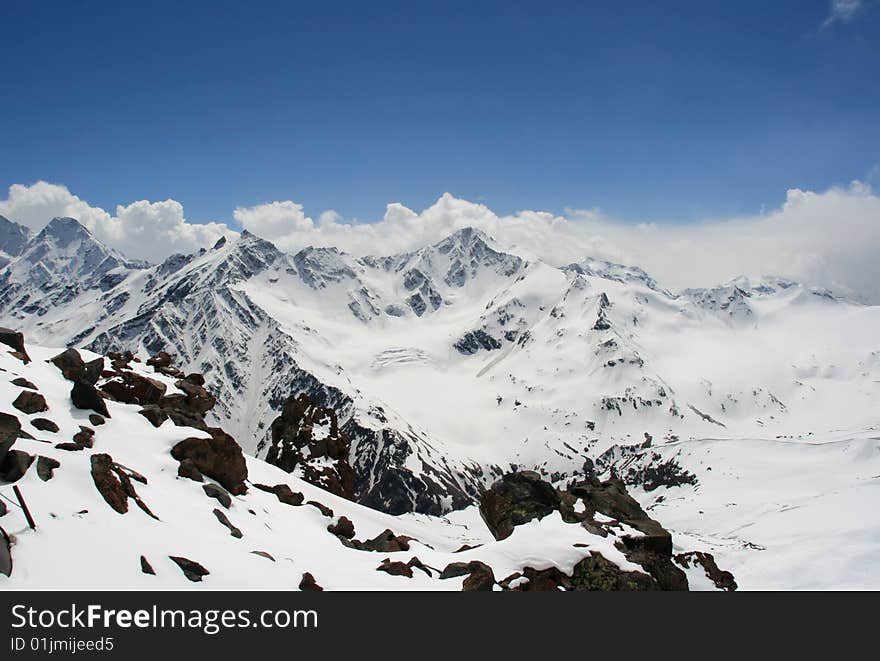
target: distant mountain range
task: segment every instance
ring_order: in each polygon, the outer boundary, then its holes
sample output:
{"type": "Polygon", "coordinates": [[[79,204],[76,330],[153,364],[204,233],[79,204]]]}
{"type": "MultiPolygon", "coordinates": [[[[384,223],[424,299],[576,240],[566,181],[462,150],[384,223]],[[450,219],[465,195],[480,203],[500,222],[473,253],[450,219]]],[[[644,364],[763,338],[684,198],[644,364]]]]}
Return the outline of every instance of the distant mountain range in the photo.
{"type": "Polygon", "coordinates": [[[388,256],[353,256],[332,248],[306,248],[291,256],[249,232],[192,255],[173,255],[157,266],[131,260],[102,244],[73,218],[55,218],[34,237],[22,226],[1,218],[0,324],[22,330],[39,345],[84,347],[99,353],[129,350],[144,357],[167,350],[183,369],[202,372],[219,403],[210,414],[250,453],[265,457],[271,445],[270,424],[290,395],[306,394],[313,405],[333,409],[353,467],[356,499],[383,511],[441,513],[468,505],[494,479],[511,468],[532,469],[558,481],[581,473],[591,463],[610,473],[621,450],[701,439],[814,439],[824,434],[875,428],[880,408],[880,310],[780,278],[740,278],[713,288],[670,292],[641,269],[588,258],[560,269],[507,251],[479,229],[467,228],[413,252],[388,256]]]}

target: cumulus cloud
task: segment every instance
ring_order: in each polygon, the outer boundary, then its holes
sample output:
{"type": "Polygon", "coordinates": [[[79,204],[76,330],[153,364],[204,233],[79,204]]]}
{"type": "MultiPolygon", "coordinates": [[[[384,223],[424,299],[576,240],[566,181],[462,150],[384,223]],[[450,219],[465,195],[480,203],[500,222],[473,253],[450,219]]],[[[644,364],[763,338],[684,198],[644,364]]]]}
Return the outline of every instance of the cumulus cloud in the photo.
{"type": "Polygon", "coordinates": [[[114,215],[99,207],[95,207],[70,192],[66,186],[40,181],[30,186],[18,184],[10,186],[7,200],[0,200],[0,214],[35,231],[41,230],[52,217],[67,216],[75,218],[104,243],[129,257],[158,262],[174,252],[188,253],[210,245],[222,236],[233,236],[237,234],[221,223],[196,224],[187,222],[181,204],[173,199],[157,202],[139,201],[117,206],[114,215]]]}
{"type": "MultiPolygon", "coordinates": [[[[292,253],[307,246],[335,247],[355,255],[387,255],[414,250],[441,240],[460,228],[475,226],[491,236],[498,247],[560,267],[588,256],[642,267],[665,286],[673,290],[718,284],[740,275],[779,275],[880,305],[880,198],[867,183],[855,182],[847,187],[835,187],[821,192],[791,189],[781,207],[749,217],[682,224],[628,221],[612,218],[598,209],[568,209],[562,215],[539,211],[524,211],[500,216],[486,206],[445,194],[427,208],[418,212],[399,203],[388,204],[383,218],[373,223],[346,222],[335,210],[324,211],[314,221],[299,203],[287,200],[234,209],[233,218],[242,227],[292,253]]],[[[199,225],[187,222],[181,205],[172,199],[161,202],[140,201],[116,208],[115,216],[80,199],[64,187],[41,182],[32,186],[11,186],[8,200],[0,201],[0,214],[39,230],[52,216],[67,215],[78,218],[105,242],[132,257],[160,260],[173,252],[191,252],[235,233],[224,224],[199,225]]]]}
{"type": "Polygon", "coordinates": [[[855,182],[850,187],[817,192],[791,189],[780,208],[751,217],[683,224],[617,221],[597,209],[567,210],[563,216],[537,211],[523,211],[501,217],[485,206],[443,194],[435,204],[418,213],[399,203],[389,204],[382,220],[374,223],[343,223],[336,214],[322,214],[319,224],[304,215],[299,204],[277,203],[236,210],[236,220],[259,235],[259,228],[272,228],[271,238],[281,249],[293,252],[309,245],[335,247],[355,255],[376,254],[384,255],[412,250],[441,240],[457,229],[474,225],[488,233],[500,247],[559,267],[587,256],[641,266],[670,289],[719,284],[740,275],[776,275],[795,279],[811,286],[826,287],[867,302],[880,303],[880,198],[865,183],[855,182]]]}

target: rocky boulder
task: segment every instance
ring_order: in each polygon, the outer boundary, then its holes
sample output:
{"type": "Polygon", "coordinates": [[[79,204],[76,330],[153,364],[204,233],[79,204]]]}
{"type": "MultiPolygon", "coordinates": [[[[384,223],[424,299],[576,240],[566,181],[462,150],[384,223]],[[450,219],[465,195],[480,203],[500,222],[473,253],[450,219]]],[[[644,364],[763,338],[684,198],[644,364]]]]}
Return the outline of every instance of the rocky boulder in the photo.
{"type": "Polygon", "coordinates": [[[13,407],[27,414],[32,414],[47,411],[48,406],[44,397],[40,393],[29,390],[23,390],[12,403],[13,407]]]}
{"type": "Polygon", "coordinates": [[[21,429],[21,425],[19,419],[14,415],[6,413],[0,412],[0,463],[1,465],[7,453],[19,436],[21,429]]]}
{"type": "Polygon", "coordinates": [[[165,394],[167,388],[163,383],[137,374],[129,371],[119,373],[117,377],[102,384],[101,390],[113,400],[127,404],[150,405],[158,404],[165,394]]]}
{"type": "Polygon", "coordinates": [[[178,461],[191,460],[201,473],[215,480],[234,496],[247,492],[245,481],[248,475],[247,467],[241,448],[233,438],[220,429],[211,427],[209,439],[191,437],[177,443],[171,450],[172,457],[178,461]]]}
{"type": "Polygon", "coordinates": [[[0,343],[7,345],[13,349],[13,355],[20,359],[26,364],[31,360],[27,353],[24,342],[24,337],[22,333],[4,327],[0,327],[0,343]]]}
{"type": "Polygon", "coordinates": [[[86,410],[91,410],[101,415],[106,418],[110,417],[103,397],[97,389],[91,384],[82,380],[74,383],[70,395],[72,403],[76,408],[86,410]]]}
{"type": "Polygon", "coordinates": [[[483,495],[480,502],[480,513],[487,526],[497,540],[505,539],[511,535],[515,526],[524,524],[533,519],[540,519],[560,508],[560,497],[555,488],[543,480],[536,472],[525,471],[507,474],[495,483],[483,495]]]}
{"type": "Polygon", "coordinates": [[[93,386],[96,384],[104,368],[104,359],[100,357],[88,362],[84,361],[79,353],[76,349],[70,348],[52,358],[48,361],[55,365],[66,379],[73,382],[83,381],[93,386]]]}

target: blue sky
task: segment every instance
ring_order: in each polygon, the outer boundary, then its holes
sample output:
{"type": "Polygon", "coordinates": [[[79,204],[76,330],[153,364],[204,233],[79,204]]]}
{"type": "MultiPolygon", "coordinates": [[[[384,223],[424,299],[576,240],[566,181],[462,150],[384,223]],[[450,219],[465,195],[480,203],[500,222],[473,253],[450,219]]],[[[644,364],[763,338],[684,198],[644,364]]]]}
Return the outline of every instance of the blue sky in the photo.
{"type": "Polygon", "coordinates": [[[234,207],[294,199],[312,216],[332,208],[347,218],[378,219],[392,200],[420,210],[446,191],[506,213],[521,209],[597,208],[622,219],[679,221],[753,213],[783,203],[788,188],[822,190],[832,185],[880,178],[880,6],[868,0],[839,2],[835,15],[828,0],[705,2],[519,2],[195,3],[67,3],[3,2],[0,189],[41,179],[66,185],[78,196],[106,209],[138,199],[181,201],[191,222],[230,221],[234,207]]]}

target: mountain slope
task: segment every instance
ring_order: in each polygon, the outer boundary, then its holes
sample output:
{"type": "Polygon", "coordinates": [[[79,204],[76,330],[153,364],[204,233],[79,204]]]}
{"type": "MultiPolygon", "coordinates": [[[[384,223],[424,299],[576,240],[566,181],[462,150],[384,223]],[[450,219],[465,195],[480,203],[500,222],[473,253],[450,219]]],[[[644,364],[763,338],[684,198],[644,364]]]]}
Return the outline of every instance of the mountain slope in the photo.
{"type": "MultiPolygon", "coordinates": [[[[84,346],[99,352],[131,350],[144,358],[162,350],[172,353],[183,370],[201,372],[218,401],[208,418],[230,430],[248,452],[264,457],[272,450],[271,424],[289,397],[307,396],[312,407],[332,409],[360,502],[387,511],[440,513],[465,506],[512,465],[560,480],[576,476],[611,447],[715,438],[812,439],[842,430],[857,434],[877,424],[880,374],[880,309],[856,304],[779,278],[739,279],[715,288],[670,293],[641,269],[586,258],[563,269],[507,253],[479,230],[463,229],[438,243],[407,254],[361,258],[327,248],[309,248],[289,256],[249,232],[194,255],[176,255],[154,267],[130,263],[85,236],[77,254],[101,256],[78,262],[65,250],[62,229],[83,236],[69,221],[54,222],[0,273],[0,320],[44,344],[84,346]],[[50,287],[36,285],[45,270],[50,287]]],[[[297,421],[307,444],[316,442],[310,421],[297,421]]]]}
{"type": "MultiPolygon", "coordinates": [[[[223,442],[222,431],[175,425],[168,419],[156,428],[140,411],[140,406],[98,397],[87,404],[106,408],[103,416],[82,407],[65,375],[81,384],[89,379],[76,373],[79,356],[27,344],[30,363],[0,350],[0,496],[0,586],[15,589],[220,589],[369,589],[373,590],[550,589],[668,589],[674,586],[715,589],[705,570],[672,557],[671,542],[665,552],[650,547],[669,540],[668,534],[636,507],[613,518],[610,503],[629,503],[624,493],[590,505],[589,489],[561,493],[563,500],[500,535],[483,523],[473,507],[448,518],[389,516],[328,493],[223,442]],[[8,483],[19,485],[37,527],[31,531],[8,483]],[[210,458],[222,448],[226,461],[216,462],[210,458]],[[186,447],[202,447],[197,453],[187,454],[186,447]]],[[[92,376],[101,389],[122,377],[175,396],[184,384],[169,377],[161,360],[150,366],[122,358],[84,354],[87,364],[99,363],[104,369],[92,376]]],[[[548,484],[534,482],[552,498],[559,498],[548,484]]]]}

